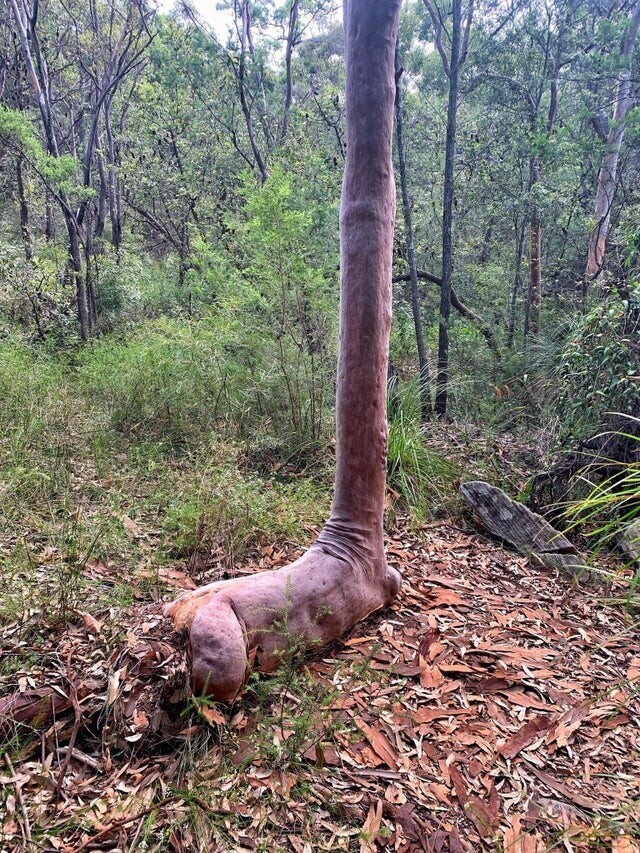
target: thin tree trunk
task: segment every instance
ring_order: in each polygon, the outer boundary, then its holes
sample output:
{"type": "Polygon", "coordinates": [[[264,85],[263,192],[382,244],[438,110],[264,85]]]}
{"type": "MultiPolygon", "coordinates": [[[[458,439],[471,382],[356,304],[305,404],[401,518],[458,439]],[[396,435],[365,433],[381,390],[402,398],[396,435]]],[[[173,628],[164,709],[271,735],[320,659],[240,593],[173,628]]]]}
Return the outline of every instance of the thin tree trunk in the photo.
{"type": "Polygon", "coordinates": [[[105,126],[108,156],[107,177],[108,197],[112,236],[112,244],[119,256],[122,240],[122,210],[120,188],[117,167],[117,149],[111,124],[111,101],[105,104],[105,126]]]}
{"type": "Polygon", "coordinates": [[[90,216],[85,219],[84,254],[85,256],[84,271],[88,321],[90,331],[94,331],[98,329],[98,310],[92,264],[92,259],[94,258],[93,243],[93,239],[94,235],[97,231],[97,225],[95,229],[90,216]]]}
{"type": "Polygon", "coordinates": [[[52,242],[55,238],[55,220],[53,206],[50,194],[47,189],[45,192],[45,218],[44,235],[47,242],[52,242]]]}
{"type": "Polygon", "coordinates": [[[391,319],[391,283],[395,195],[392,153],[394,98],[394,53],[401,0],[345,0],[347,152],[340,218],[341,248],[340,338],[337,383],[337,463],[335,492],[330,518],[313,546],[294,564],[272,572],[218,582],[185,595],[167,608],[176,626],[190,628],[194,689],[221,699],[232,699],[240,692],[251,664],[263,671],[274,670],[290,648],[318,646],[331,641],[364,616],[389,603],[399,590],[400,576],[387,565],[384,549],[383,527],[386,463],[386,398],[389,334],[391,319]]]}
{"type": "Polygon", "coordinates": [[[104,162],[104,153],[101,145],[96,147],[96,157],[98,165],[98,171],[100,182],[97,199],[95,203],[96,215],[96,219],[94,231],[94,237],[100,238],[103,236],[106,218],[106,211],[108,199],[108,187],[107,174],[104,162]]]}
{"type": "Polygon", "coordinates": [[[18,156],[16,162],[16,177],[19,201],[21,234],[26,260],[30,263],[33,259],[33,248],[29,222],[29,210],[25,190],[23,174],[23,156],[18,156]]]}
{"type": "Polygon", "coordinates": [[[530,184],[532,197],[532,203],[530,219],[530,271],[529,290],[525,323],[525,338],[531,337],[537,342],[540,332],[541,296],[542,292],[541,277],[541,257],[542,235],[541,222],[539,206],[536,196],[536,187],[540,180],[540,167],[538,157],[536,156],[532,159],[531,168],[531,180],[530,184]]]}
{"type": "Polygon", "coordinates": [[[261,178],[263,184],[268,180],[269,174],[257,143],[250,107],[246,95],[246,59],[247,41],[249,34],[249,21],[248,0],[243,0],[241,7],[242,25],[240,40],[241,45],[237,71],[238,90],[242,112],[244,117],[250,144],[256,164],[260,172],[261,178]]]}
{"type": "Polygon", "coordinates": [[[640,25],[640,0],[637,0],[622,44],[621,57],[623,64],[618,80],[611,125],[605,140],[605,147],[597,181],[595,208],[594,212],[596,224],[590,236],[587,261],[583,286],[583,299],[586,303],[588,284],[599,276],[603,269],[607,240],[610,228],[611,213],[618,180],[618,168],[620,152],[625,129],[627,115],[634,102],[631,96],[631,60],[640,25]]]}
{"type": "Polygon", "coordinates": [[[81,252],[75,222],[71,217],[65,217],[69,239],[69,271],[74,289],[81,336],[83,341],[88,341],[90,333],[90,326],[84,278],[83,274],[81,252]]]}
{"type": "Polygon", "coordinates": [[[453,12],[449,82],[449,91],[446,136],[443,208],[442,267],[442,281],[440,305],[440,315],[435,410],[438,416],[445,417],[447,413],[449,364],[449,337],[448,332],[451,304],[451,294],[453,263],[453,209],[455,152],[461,30],[461,0],[453,0],[453,12]]]}
{"type": "Polygon", "coordinates": [[[429,368],[424,340],[418,284],[417,269],[415,258],[411,209],[408,192],[406,170],[406,157],[404,147],[402,100],[400,82],[401,71],[397,46],[396,49],[395,67],[396,71],[396,104],[395,102],[397,151],[405,230],[405,237],[410,277],[411,302],[418,356],[420,396],[421,406],[421,418],[424,423],[431,417],[432,409],[429,368]]]}
{"type": "Polygon", "coordinates": [[[296,37],[299,11],[299,0],[292,0],[290,9],[288,30],[285,53],[285,94],[281,135],[281,141],[284,141],[289,131],[290,111],[292,103],[292,60],[296,37]]]}
{"type": "Polygon", "coordinates": [[[509,350],[513,349],[515,336],[516,317],[518,296],[522,291],[522,266],[524,253],[525,233],[525,227],[524,222],[520,225],[516,219],[515,226],[515,238],[516,250],[514,279],[510,298],[507,325],[506,343],[509,350]]]}

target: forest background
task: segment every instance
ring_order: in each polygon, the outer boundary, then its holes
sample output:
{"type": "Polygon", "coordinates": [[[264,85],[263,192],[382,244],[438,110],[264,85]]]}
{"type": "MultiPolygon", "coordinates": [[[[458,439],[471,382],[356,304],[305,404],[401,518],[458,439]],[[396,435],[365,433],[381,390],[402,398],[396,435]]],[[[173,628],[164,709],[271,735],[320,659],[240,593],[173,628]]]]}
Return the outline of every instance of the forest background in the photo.
{"type": "MultiPolygon", "coordinates": [[[[338,286],[338,205],[344,155],[342,32],[332,3],[232,3],[220,12],[231,24],[226,42],[186,5],[167,17],[144,3],[26,4],[11,1],[3,5],[0,133],[2,137],[1,340],[6,529],[24,529],[23,497],[41,531],[59,527],[59,506],[94,540],[92,512],[79,511],[69,466],[86,464],[109,476],[115,467],[142,481],[172,549],[196,555],[218,542],[229,555],[271,535],[285,534],[322,518],[329,481],[338,286]]],[[[391,360],[390,487],[422,517],[446,507],[462,462],[459,449],[439,445],[449,429],[429,426],[433,410],[457,422],[456,441],[484,438],[484,474],[543,505],[568,497],[568,482],[594,455],[623,463],[634,459],[633,439],[598,439],[607,430],[630,433],[638,413],[638,209],[637,6],[524,2],[451,8],[409,2],[404,9],[398,51],[398,209],[391,360]],[[521,443],[514,471],[504,471],[490,448],[494,437],[507,435],[521,443]]],[[[106,505],[98,515],[102,550],[118,530],[106,505]]]]}
{"type": "MultiPolygon", "coordinates": [[[[38,643],[44,625],[57,630],[83,612],[159,598],[177,575],[195,582],[232,571],[246,558],[268,559],[276,542],[304,542],[326,515],[330,499],[339,276],[338,209],[345,152],[342,24],[331,0],[219,3],[230,25],[226,34],[184,3],[167,13],[142,0],[5,0],[0,7],[0,565],[4,589],[0,613],[38,643]]],[[[414,0],[403,7],[398,48],[396,158],[398,195],[389,403],[388,522],[408,517],[412,526],[460,514],[459,481],[483,478],[554,517],[584,548],[597,551],[625,530],[633,546],[638,491],[640,392],[640,145],[639,2],[524,0],[443,4],[414,0]]],[[[620,605],[633,607],[637,595],[629,556],[608,555],[598,570],[625,578],[620,605]]],[[[25,662],[11,653],[3,664],[8,674],[25,662]]]]}

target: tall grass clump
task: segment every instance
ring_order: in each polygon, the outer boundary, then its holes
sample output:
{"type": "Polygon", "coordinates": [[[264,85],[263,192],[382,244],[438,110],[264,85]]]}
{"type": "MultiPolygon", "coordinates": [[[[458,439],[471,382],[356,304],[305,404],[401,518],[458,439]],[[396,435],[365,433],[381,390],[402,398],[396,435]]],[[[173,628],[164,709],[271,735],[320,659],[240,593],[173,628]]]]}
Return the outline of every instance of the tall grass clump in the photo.
{"type": "Polygon", "coordinates": [[[73,406],[68,394],[61,367],[45,354],[31,349],[20,341],[10,338],[0,341],[0,497],[0,514],[6,529],[25,504],[32,507],[40,506],[65,492],[68,486],[69,466],[73,443],[73,406]]]}
{"type": "Polygon", "coordinates": [[[389,425],[387,464],[387,485],[408,507],[412,515],[417,519],[423,519],[437,513],[453,496],[453,481],[456,475],[455,466],[438,452],[430,449],[426,442],[426,436],[418,420],[406,414],[401,408],[392,414],[389,425]]]}
{"type": "MultiPolygon", "coordinates": [[[[613,433],[618,441],[624,441],[632,452],[628,461],[597,459],[580,473],[581,485],[589,487],[586,496],[571,502],[564,512],[570,530],[580,526],[587,537],[594,543],[596,550],[615,545],[628,546],[640,554],[640,436],[637,432],[613,433]]],[[[640,431],[640,418],[629,418],[636,428],[640,431]]]]}

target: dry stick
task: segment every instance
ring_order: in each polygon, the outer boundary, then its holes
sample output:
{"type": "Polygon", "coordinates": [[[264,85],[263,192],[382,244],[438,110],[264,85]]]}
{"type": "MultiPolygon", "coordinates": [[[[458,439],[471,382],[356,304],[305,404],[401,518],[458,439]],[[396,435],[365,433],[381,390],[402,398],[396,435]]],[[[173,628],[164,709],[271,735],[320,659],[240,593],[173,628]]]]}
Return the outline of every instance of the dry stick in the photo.
{"type": "Polygon", "coordinates": [[[70,663],[71,651],[67,662],[68,670],[67,678],[69,683],[69,698],[72,704],[74,711],[74,723],[68,743],[66,755],[60,770],[55,793],[55,802],[59,802],[63,783],[68,771],[73,754],[75,743],[80,727],[82,720],[82,712],[78,700],[75,685],[71,679],[70,667],[70,663]]]}
{"type": "Polygon", "coordinates": [[[92,837],[88,839],[75,849],[75,853],[79,853],[98,842],[102,838],[114,831],[147,816],[154,811],[175,801],[181,799],[181,795],[172,795],[157,803],[152,805],[134,815],[114,821],[105,827],[92,837]]]}
{"type": "MultiPolygon", "coordinates": [[[[25,842],[31,843],[31,835],[30,824],[28,814],[22,794],[22,787],[16,782],[14,782],[14,786],[16,793],[16,798],[20,806],[22,813],[24,822],[23,831],[25,842]]],[[[15,771],[8,753],[4,752],[4,759],[8,767],[12,777],[15,777],[15,771]]]]}

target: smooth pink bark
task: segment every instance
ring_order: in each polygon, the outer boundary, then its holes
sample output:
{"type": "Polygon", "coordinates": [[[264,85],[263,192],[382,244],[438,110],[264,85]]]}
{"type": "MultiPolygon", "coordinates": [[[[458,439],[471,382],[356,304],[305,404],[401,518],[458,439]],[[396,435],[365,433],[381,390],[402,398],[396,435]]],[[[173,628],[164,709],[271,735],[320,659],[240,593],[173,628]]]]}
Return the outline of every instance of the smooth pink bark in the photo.
{"type": "Polygon", "coordinates": [[[225,700],[233,699],[242,688],[251,665],[265,672],[275,669],[289,647],[322,645],[340,636],[346,629],[373,611],[388,604],[399,591],[400,575],[388,567],[384,551],[383,530],[387,435],[386,412],[386,385],[390,323],[393,233],[395,218],[395,189],[391,154],[395,89],[394,54],[401,0],[344,0],[347,84],[346,89],[347,152],[340,215],[341,255],[341,309],[336,409],[337,425],[337,472],[331,515],[313,546],[291,566],[249,577],[214,583],[186,595],[166,607],[177,626],[190,629],[194,691],[225,700]]]}

